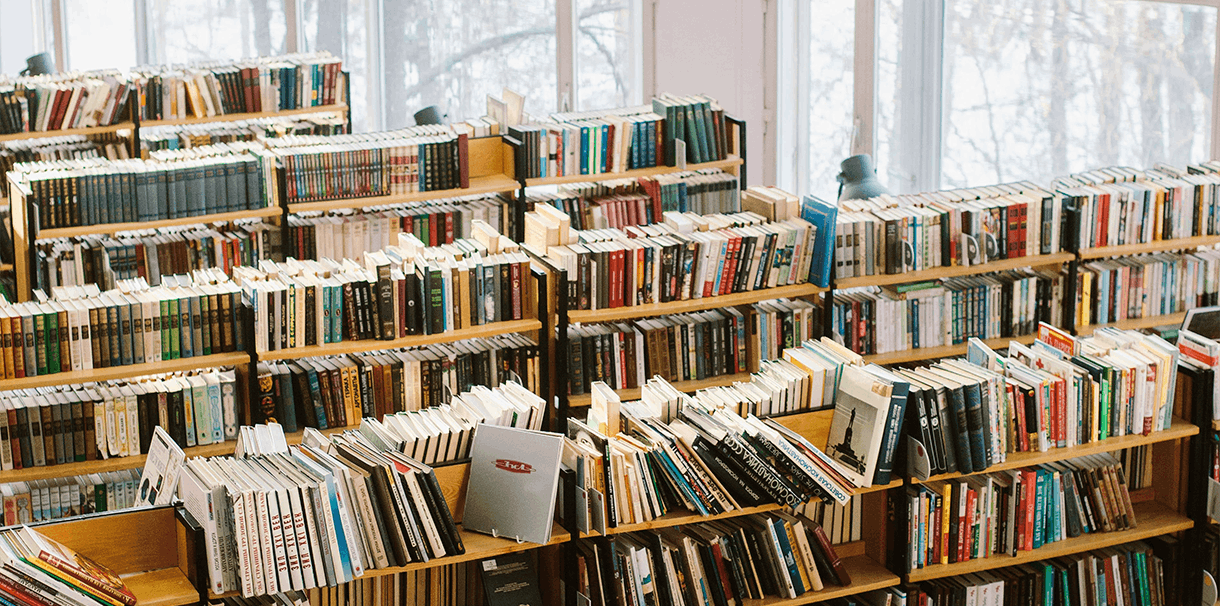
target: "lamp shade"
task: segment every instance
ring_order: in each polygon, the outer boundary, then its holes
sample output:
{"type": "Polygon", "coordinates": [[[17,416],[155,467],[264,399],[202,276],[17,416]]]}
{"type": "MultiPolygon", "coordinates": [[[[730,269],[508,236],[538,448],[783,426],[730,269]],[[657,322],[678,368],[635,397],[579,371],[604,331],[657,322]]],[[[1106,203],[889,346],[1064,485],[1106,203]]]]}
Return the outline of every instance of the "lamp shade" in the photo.
{"type": "Polygon", "coordinates": [[[867,153],[850,157],[841,162],[841,171],[837,177],[837,179],[841,185],[839,200],[867,199],[889,192],[877,179],[876,172],[872,159],[867,153]]]}
{"type": "Polygon", "coordinates": [[[442,123],[442,118],[437,107],[433,105],[424,108],[418,111],[413,115],[417,125],[429,125],[442,123]]]}
{"type": "Polygon", "coordinates": [[[27,59],[27,68],[20,73],[23,75],[28,75],[33,76],[54,73],[54,65],[49,54],[44,52],[32,56],[27,59]]]}

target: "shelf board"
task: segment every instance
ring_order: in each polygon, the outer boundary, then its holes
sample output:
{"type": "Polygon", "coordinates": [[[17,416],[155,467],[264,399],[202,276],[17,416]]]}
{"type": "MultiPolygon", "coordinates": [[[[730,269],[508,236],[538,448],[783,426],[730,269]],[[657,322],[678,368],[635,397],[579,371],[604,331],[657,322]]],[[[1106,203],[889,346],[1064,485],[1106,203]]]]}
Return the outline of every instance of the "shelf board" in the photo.
{"type": "Polygon", "coordinates": [[[743,606],[797,606],[831,600],[836,598],[854,595],[898,585],[900,580],[896,575],[866,555],[847,557],[842,560],[852,581],[850,585],[844,586],[834,585],[827,581],[823,590],[807,592],[793,599],[770,596],[760,600],[743,600],[743,606]]]}
{"type": "MultiPolygon", "coordinates": [[[[359,579],[364,580],[418,570],[495,557],[501,555],[534,549],[543,546],[536,543],[527,542],[519,543],[511,538],[500,538],[464,529],[459,523],[458,527],[465,549],[464,554],[433,559],[426,562],[414,562],[405,566],[376,569],[366,569],[359,579]]],[[[550,541],[545,545],[555,545],[569,541],[569,533],[556,523],[553,527],[550,541]]],[[[230,592],[222,594],[214,594],[209,591],[209,598],[213,600],[241,595],[239,591],[230,592]]]]}
{"type": "Polygon", "coordinates": [[[262,118],[321,113],[329,113],[344,112],[348,107],[344,104],[334,104],[332,105],[306,107],[294,109],[264,112],[225,114],[213,116],[141,121],[141,128],[165,126],[237,121],[262,118]]]}
{"type": "MultiPolygon", "coordinates": [[[[781,506],[777,504],[768,504],[760,506],[747,507],[719,514],[705,516],[686,510],[675,511],[650,521],[645,522],[621,525],[606,529],[607,536],[663,528],[713,521],[781,510],[781,506]]],[[[582,538],[595,536],[599,536],[598,532],[594,531],[589,533],[582,533],[582,538]]]]}
{"type": "Polygon", "coordinates": [[[134,123],[127,121],[112,125],[45,131],[39,131],[8,134],[0,134],[0,142],[15,140],[19,140],[76,135],[88,135],[115,132],[115,131],[134,128],[134,123]]]}
{"type": "Polygon", "coordinates": [[[1077,334],[1082,335],[1086,335],[1090,334],[1100,327],[1114,327],[1127,330],[1136,329],[1144,329],[1170,325],[1180,325],[1184,320],[1187,312],[1179,312],[1179,313],[1141,318],[1134,318],[1106,324],[1098,325],[1086,325],[1077,328],[1077,334]]]}
{"type": "Polygon", "coordinates": [[[740,157],[731,156],[723,160],[694,164],[687,164],[685,168],[664,166],[588,175],[584,174],[555,177],[532,178],[526,179],[526,186],[553,185],[579,183],[600,182],[621,179],[630,179],[674,173],[684,171],[690,171],[715,168],[723,169],[742,165],[743,161],[740,157]]]}
{"type": "Polygon", "coordinates": [[[316,356],[348,354],[450,342],[506,334],[537,330],[542,328],[541,322],[535,318],[522,320],[499,322],[429,335],[415,335],[393,340],[361,340],[261,352],[257,355],[260,361],[296,359],[316,356]]]}
{"type": "Polygon", "coordinates": [[[885,274],[848,278],[835,281],[836,290],[862,286],[875,286],[910,283],[1002,271],[1026,267],[1038,267],[1050,265],[1061,265],[1070,261],[1075,257],[1072,253],[1063,252],[1046,255],[1031,256],[1002,260],[979,265],[965,266],[938,267],[901,274],[885,274]]]}
{"type": "Polygon", "coordinates": [[[13,379],[0,379],[0,391],[7,391],[59,385],[64,385],[102,381],[210,367],[243,365],[249,363],[249,356],[244,352],[231,352],[156,362],[58,373],[13,379]]]}
{"type": "Polygon", "coordinates": [[[811,284],[794,284],[725,295],[659,303],[593,310],[568,310],[568,318],[570,323],[608,322],[642,318],[750,304],[776,298],[794,298],[814,295],[828,290],[811,284]]]}
{"type": "Polygon", "coordinates": [[[373,197],[365,197],[320,201],[289,203],[288,208],[290,213],[366,208],[370,207],[479,194],[515,191],[520,188],[520,184],[506,175],[499,173],[494,173],[486,176],[470,178],[470,187],[464,188],[429,191],[373,197]]]}
{"type": "MultiPolygon", "coordinates": [[[[1120,450],[1157,443],[1183,439],[1200,433],[1198,427],[1175,417],[1172,420],[1170,428],[1145,435],[1131,435],[1116,437],[1068,448],[1052,448],[1045,452],[1021,452],[1008,454],[1006,461],[992,466],[980,473],[984,473],[1021,468],[1090,455],[1120,450]]],[[[975,474],[955,473],[934,475],[923,483],[964,477],[975,474]]],[[[913,483],[922,483],[918,479],[911,478],[913,483]]]]}
{"type": "Polygon", "coordinates": [[[0,272],[13,271],[14,269],[14,265],[9,263],[0,263],[0,272]]]}
{"type": "Polygon", "coordinates": [[[1190,249],[1202,246],[1208,246],[1220,244],[1220,236],[1209,235],[1186,238],[1165,240],[1157,240],[1152,242],[1082,249],[1079,254],[1082,259],[1095,259],[1165,251],[1190,249]]]}
{"type": "Polygon", "coordinates": [[[113,223],[45,229],[38,232],[37,239],[41,240],[55,238],[82,236],[96,234],[113,234],[118,232],[186,225],[223,222],[228,222],[241,219],[250,219],[280,216],[281,210],[276,207],[268,207],[260,209],[203,215],[161,220],[140,222],[113,223]]]}
{"type": "Polygon", "coordinates": [[[1154,501],[1134,504],[1136,527],[1127,530],[1105,533],[1086,534],[1047,545],[1035,550],[1018,552],[1016,556],[996,555],[985,558],[950,564],[938,564],[912,571],[907,576],[908,582],[916,582],[1047,560],[1181,531],[1193,527],[1193,521],[1181,514],[1154,501]]]}
{"type": "MultiPolygon", "coordinates": [[[[680,391],[688,393],[711,387],[731,385],[737,381],[750,381],[751,373],[746,372],[719,376],[698,380],[671,382],[673,386],[680,391]]],[[[637,387],[615,390],[622,401],[637,400],[641,395],[641,389],[637,387]]],[[[581,394],[569,396],[569,407],[576,407],[587,406],[591,404],[591,394],[581,394]]]]}
{"type": "Polygon", "coordinates": [[[131,574],[122,577],[123,581],[135,596],[137,601],[136,606],[180,606],[199,603],[200,593],[180,569],[175,567],[131,574]]]}
{"type": "MultiPolygon", "coordinates": [[[[965,355],[968,343],[928,348],[921,348],[864,356],[865,361],[881,365],[894,364],[965,355]]],[[[1005,348],[1011,340],[1024,344],[1031,344],[1037,339],[1036,333],[1017,337],[1007,337],[983,340],[991,348],[1005,348]]]]}

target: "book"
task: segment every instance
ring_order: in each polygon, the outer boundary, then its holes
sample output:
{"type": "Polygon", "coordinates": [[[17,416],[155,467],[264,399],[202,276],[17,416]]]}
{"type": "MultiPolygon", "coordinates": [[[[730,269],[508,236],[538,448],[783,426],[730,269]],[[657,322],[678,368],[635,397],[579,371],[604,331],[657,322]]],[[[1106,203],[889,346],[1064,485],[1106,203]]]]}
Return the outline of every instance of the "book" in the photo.
{"type": "Polygon", "coordinates": [[[481,425],[476,432],[471,453],[470,479],[467,490],[472,497],[466,503],[463,521],[465,529],[542,544],[550,542],[563,437],[557,434],[491,425],[481,425]],[[517,499],[504,500],[511,495],[518,495],[517,499]]]}
{"type": "Polygon", "coordinates": [[[541,606],[542,602],[538,571],[536,567],[535,554],[530,552],[520,552],[483,560],[480,564],[482,581],[488,606],[541,606]]]}

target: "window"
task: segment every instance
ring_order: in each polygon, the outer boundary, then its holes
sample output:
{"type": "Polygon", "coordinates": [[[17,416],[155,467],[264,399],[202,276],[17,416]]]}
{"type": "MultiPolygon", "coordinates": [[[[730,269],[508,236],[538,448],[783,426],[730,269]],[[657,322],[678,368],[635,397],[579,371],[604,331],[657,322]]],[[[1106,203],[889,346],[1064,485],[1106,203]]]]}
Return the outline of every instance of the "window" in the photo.
{"type": "Polygon", "coordinates": [[[640,0],[581,0],[576,3],[578,11],[578,21],[574,44],[577,51],[577,90],[578,102],[573,109],[588,110],[639,104],[641,100],[640,80],[642,70],[640,30],[640,0]]]}
{"type": "Polygon", "coordinates": [[[66,31],[65,44],[68,68],[74,70],[117,69],[124,70],[137,65],[135,14],[134,3],[97,2],[89,0],[63,0],[63,18],[66,31]]]}
{"type": "Polygon", "coordinates": [[[31,2],[0,2],[0,23],[4,23],[4,34],[0,36],[0,73],[14,75],[27,67],[26,58],[37,53],[35,18],[31,2]]]}
{"type": "Polygon", "coordinates": [[[302,18],[304,51],[328,51],[343,59],[343,69],[348,72],[353,126],[354,131],[368,131],[369,117],[379,111],[370,94],[368,74],[369,70],[368,53],[371,32],[367,0],[304,0],[302,18]]]}
{"type": "Polygon", "coordinates": [[[150,24],[154,42],[154,54],[149,61],[157,63],[189,63],[213,60],[233,60],[245,57],[275,55],[285,53],[286,21],[282,3],[272,0],[153,0],[150,12],[150,24]]]}

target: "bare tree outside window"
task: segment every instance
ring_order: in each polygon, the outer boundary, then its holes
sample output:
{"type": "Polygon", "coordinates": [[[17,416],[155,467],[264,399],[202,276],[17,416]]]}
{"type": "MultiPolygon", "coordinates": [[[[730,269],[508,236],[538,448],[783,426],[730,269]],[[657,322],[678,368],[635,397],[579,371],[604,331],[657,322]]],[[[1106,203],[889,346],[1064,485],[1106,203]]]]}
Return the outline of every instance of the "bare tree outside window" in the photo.
{"type": "Polygon", "coordinates": [[[369,100],[367,51],[369,42],[367,0],[304,0],[302,4],[302,14],[304,51],[328,51],[343,59],[343,69],[349,73],[353,131],[360,132],[368,130],[368,114],[377,106],[369,100]]]}
{"type": "Polygon", "coordinates": [[[575,45],[577,53],[577,86],[579,102],[574,108],[584,110],[632,105],[641,103],[639,82],[641,65],[638,14],[631,5],[639,0],[581,0],[576,3],[579,14],[578,30],[575,35],[575,45]]]}
{"type": "Polygon", "coordinates": [[[66,0],[64,7],[65,26],[67,33],[65,48],[69,67],[74,70],[118,69],[122,70],[132,68],[136,63],[135,25],[134,6],[131,2],[122,3],[98,2],[87,0],[66,0]]]}
{"type": "MultiPolygon", "coordinates": [[[[282,0],[154,0],[149,8],[149,20],[153,42],[155,62],[179,64],[218,60],[234,60],[242,58],[283,54],[286,48],[287,23],[282,0]]],[[[89,28],[97,35],[110,39],[104,28],[89,28]]],[[[73,68],[77,58],[73,55],[73,68]]]]}

